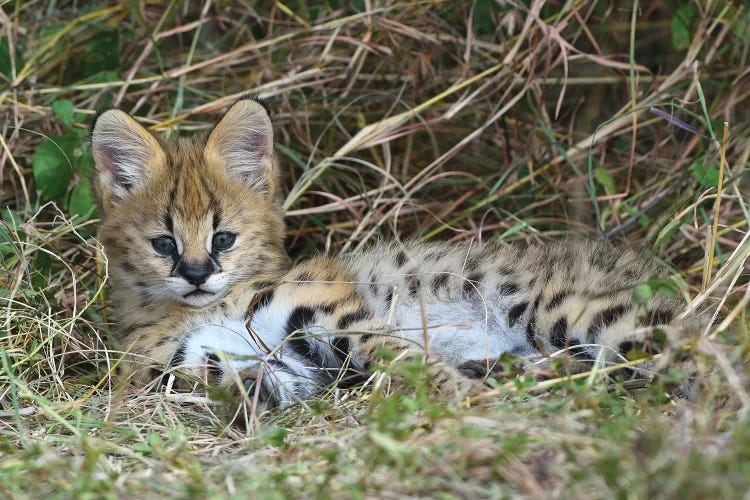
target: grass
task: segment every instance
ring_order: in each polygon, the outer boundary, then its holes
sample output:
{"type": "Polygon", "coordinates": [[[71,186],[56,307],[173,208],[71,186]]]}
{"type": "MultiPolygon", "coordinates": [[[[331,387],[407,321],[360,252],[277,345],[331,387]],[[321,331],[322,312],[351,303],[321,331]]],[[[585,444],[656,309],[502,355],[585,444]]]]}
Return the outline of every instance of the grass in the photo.
{"type": "MultiPolygon", "coordinates": [[[[750,492],[750,401],[745,364],[748,348],[748,160],[750,12],[742,2],[649,2],[540,1],[304,2],[58,2],[36,0],[6,2],[0,15],[0,323],[0,495],[10,498],[180,496],[215,497],[430,497],[737,498],[750,492]],[[97,258],[96,215],[89,179],[93,162],[84,139],[88,116],[101,106],[118,105],[160,133],[181,134],[206,129],[237,95],[250,91],[267,97],[274,112],[279,156],[286,170],[288,247],[294,258],[358,249],[374,239],[413,236],[428,240],[541,240],[570,233],[596,235],[641,247],[670,265],[690,300],[685,313],[717,312],[710,328],[693,336],[687,353],[711,373],[694,402],[665,396],[663,384],[680,375],[668,371],[647,389],[629,392],[594,375],[545,383],[511,377],[498,385],[496,402],[475,408],[448,407],[426,397],[420,367],[405,367],[405,387],[369,386],[266,415],[249,431],[224,426],[220,410],[202,394],[146,393],[123,385],[114,374],[121,356],[108,336],[105,258],[97,258]]],[[[665,284],[653,281],[639,292],[658,294],[665,284]]]]}

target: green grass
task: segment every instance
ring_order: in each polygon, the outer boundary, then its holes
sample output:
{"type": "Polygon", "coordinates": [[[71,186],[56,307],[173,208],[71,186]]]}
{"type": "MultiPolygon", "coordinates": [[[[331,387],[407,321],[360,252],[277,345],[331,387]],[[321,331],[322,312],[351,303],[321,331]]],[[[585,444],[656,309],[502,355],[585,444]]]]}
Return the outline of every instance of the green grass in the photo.
{"type": "MultiPolygon", "coordinates": [[[[440,2],[192,2],[39,2],[5,2],[0,24],[0,496],[13,498],[189,496],[284,497],[427,497],[738,498],[750,491],[750,401],[745,364],[748,350],[748,161],[750,10],[740,2],[689,3],[677,2],[440,2]],[[670,265],[691,301],[686,314],[719,311],[710,329],[692,334],[686,353],[709,373],[693,401],[668,397],[663,387],[681,375],[666,369],[649,388],[629,392],[598,374],[538,383],[514,375],[500,381],[492,401],[468,409],[427,398],[421,367],[405,367],[398,387],[381,373],[362,389],[332,393],[314,402],[267,414],[249,430],[225,426],[222,411],[202,393],[146,392],[125,385],[115,374],[121,358],[107,322],[106,263],[94,238],[97,216],[89,179],[94,166],[85,139],[88,117],[99,107],[117,105],[161,133],[186,134],[209,127],[228,103],[245,91],[266,96],[274,113],[279,156],[285,170],[288,249],[294,258],[353,250],[379,239],[411,236],[429,240],[540,240],[568,234],[600,235],[642,248],[670,265]],[[723,196],[715,203],[720,177],[723,196]]],[[[664,284],[653,282],[638,293],[658,293],[664,284]]]]}

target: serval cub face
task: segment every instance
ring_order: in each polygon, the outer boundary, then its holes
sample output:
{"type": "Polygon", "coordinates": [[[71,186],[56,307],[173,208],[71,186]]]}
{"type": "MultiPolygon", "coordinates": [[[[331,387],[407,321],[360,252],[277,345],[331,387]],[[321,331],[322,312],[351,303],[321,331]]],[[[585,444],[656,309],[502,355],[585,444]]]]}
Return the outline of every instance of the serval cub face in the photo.
{"type": "Polygon", "coordinates": [[[284,267],[287,259],[283,249],[284,223],[277,202],[277,167],[273,152],[272,125],[265,109],[256,100],[244,99],[235,104],[206,136],[162,142],[124,112],[112,109],[100,114],[92,127],[91,138],[97,171],[95,188],[103,216],[99,234],[110,262],[110,277],[121,321],[143,307],[175,303],[196,307],[206,306],[224,297],[232,285],[275,272],[284,267]]]}

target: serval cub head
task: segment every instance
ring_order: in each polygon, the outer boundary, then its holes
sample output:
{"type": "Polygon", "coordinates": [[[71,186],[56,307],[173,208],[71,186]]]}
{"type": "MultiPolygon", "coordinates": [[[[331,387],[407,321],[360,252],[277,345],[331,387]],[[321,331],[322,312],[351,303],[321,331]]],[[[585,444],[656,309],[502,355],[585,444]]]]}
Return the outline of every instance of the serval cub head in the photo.
{"type": "Polygon", "coordinates": [[[121,110],[109,110],[100,114],[92,126],[91,141],[96,166],[94,183],[103,220],[98,234],[108,258],[112,290],[119,307],[130,304],[135,308],[162,303],[179,303],[200,308],[222,298],[234,283],[243,282],[277,271],[286,264],[286,256],[283,249],[284,225],[278,198],[277,166],[273,150],[273,129],[267,110],[258,101],[248,98],[237,101],[206,136],[169,140],[157,138],[121,110]]]}

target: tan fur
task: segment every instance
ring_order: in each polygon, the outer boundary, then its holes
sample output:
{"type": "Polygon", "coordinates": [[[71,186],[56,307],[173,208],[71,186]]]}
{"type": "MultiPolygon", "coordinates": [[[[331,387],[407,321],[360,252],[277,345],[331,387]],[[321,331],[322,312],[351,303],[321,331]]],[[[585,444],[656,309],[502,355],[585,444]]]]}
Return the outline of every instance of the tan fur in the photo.
{"type": "Polygon", "coordinates": [[[124,113],[114,110],[103,113],[92,128],[92,143],[97,164],[96,189],[103,216],[99,234],[109,260],[112,296],[121,344],[145,366],[164,370],[176,367],[207,379],[203,370],[220,363],[218,381],[240,393],[265,383],[260,378],[276,380],[265,397],[282,404],[313,395],[331,379],[339,380],[350,367],[364,370],[377,361],[384,348],[394,351],[402,362],[424,359],[436,390],[449,395],[474,395],[484,390],[481,382],[462,375],[462,367],[473,368],[503,352],[547,354],[581,344],[583,353],[593,354],[593,344],[618,352],[628,341],[647,343],[649,331],[672,322],[680,303],[658,295],[641,306],[632,303],[632,287],[660,271],[653,263],[628,250],[616,250],[606,244],[575,240],[529,248],[514,246],[380,245],[364,253],[338,259],[315,257],[291,269],[283,247],[285,230],[279,202],[277,163],[273,153],[273,131],[267,114],[259,103],[246,99],[235,104],[207,136],[160,142],[124,113]],[[182,267],[193,268],[209,262],[211,271],[194,294],[182,267]],[[218,252],[212,238],[224,231],[237,236],[233,247],[218,252]],[[164,237],[173,239],[178,250],[169,256],[159,254],[153,240],[164,237]],[[197,293],[211,284],[210,293],[197,293]],[[284,382],[295,388],[281,389],[284,382]]]}

